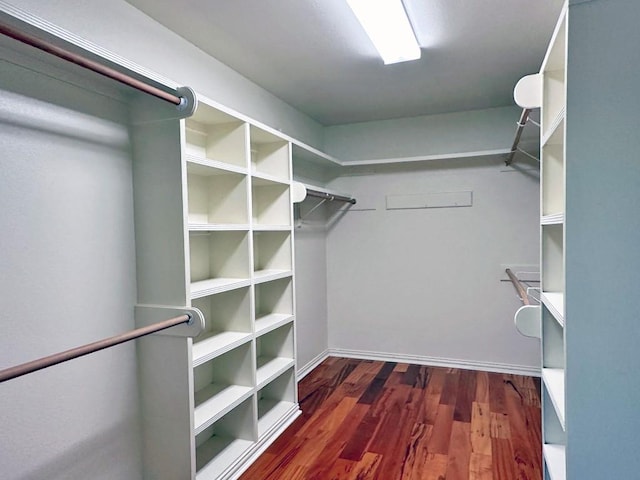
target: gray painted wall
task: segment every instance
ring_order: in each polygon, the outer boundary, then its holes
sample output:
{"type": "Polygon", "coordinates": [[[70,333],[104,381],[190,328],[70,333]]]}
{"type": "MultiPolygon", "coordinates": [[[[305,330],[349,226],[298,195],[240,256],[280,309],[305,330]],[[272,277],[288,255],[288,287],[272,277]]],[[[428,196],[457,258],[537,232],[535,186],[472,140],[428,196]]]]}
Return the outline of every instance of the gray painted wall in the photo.
{"type": "Polygon", "coordinates": [[[297,348],[297,368],[302,368],[328,349],[327,296],[327,275],[326,234],[324,230],[302,226],[295,230],[296,306],[297,348]]]}
{"type": "Polygon", "coordinates": [[[374,169],[372,173],[341,177],[330,184],[335,190],[352,192],[358,200],[355,210],[345,215],[329,233],[327,250],[328,266],[329,348],[365,352],[376,352],[535,368],[539,366],[539,341],[519,335],[514,326],[512,317],[520,304],[510,283],[499,282],[504,275],[501,264],[537,265],[539,260],[538,225],[539,212],[537,171],[503,171],[502,159],[473,159],[419,164],[374,169]],[[385,210],[385,195],[415,193],[473,191],[473,207],[385,210]]]}
{"type": "MultiPolygon", "coordinates": [[[[0,61],[0,177],[2,238],[0,242],[0,296],[3,308],[0,314],[0,369],[111,336],[134,328],[133,307],[136,301],[136,278],[131,160],[125,110],[116,103],[0,61]],[[33,91],[61,102],[62,106],[20,94],[33,91]]],[[[0,432],[0,477],[9,480],[61,480],[84,478],[118,480],[131,480],[141,477],[137,374],[135,344],[129,343],[0,384],[1,427],[0,432]]]]}

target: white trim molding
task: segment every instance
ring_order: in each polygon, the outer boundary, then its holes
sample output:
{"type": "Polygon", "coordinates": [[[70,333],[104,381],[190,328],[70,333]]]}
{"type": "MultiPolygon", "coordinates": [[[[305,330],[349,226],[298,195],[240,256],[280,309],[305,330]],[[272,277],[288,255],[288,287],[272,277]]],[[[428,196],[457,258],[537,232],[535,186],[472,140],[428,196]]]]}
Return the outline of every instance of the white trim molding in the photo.
{"type": "Polygon", "coordinates": [[[342,357],[371,360],[386,361],[451,368],[455,368],[521,375],[525,375],[541,377],[541,368],[533,366],[509,364],[479,361],[422,356],[405,354],[353,350],[334,348],[330,348],[328,351],[330,357],[342,357]]]}
{"type": "Polygon", "coordinates": [[[297,377],[298,381],[302,379],[312,371],[326,359],[330,356],[328,348],[315,357],[305,365],[297,369],[297,377]]]}

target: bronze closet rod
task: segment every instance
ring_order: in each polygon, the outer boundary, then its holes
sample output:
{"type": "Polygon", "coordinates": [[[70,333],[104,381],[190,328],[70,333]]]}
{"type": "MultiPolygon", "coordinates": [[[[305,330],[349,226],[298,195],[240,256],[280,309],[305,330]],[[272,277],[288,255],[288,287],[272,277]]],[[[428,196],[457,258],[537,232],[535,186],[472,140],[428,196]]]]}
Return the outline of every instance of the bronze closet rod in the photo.
{"type": "Polygon", "coordinates": [[[311,189],[307,189],[307,195],[310,196],[320,198],[327,200],[333,200],[340,201],[352,204],[356,204],[356,199],[340,195],[336,195],[318,191],[311,189]]]}
{"type": "Polygon", "coordinates": [[[505,165],[507,166],[511,165],[516,152],[518,151],[518,146],[524,128],[528,119],[531,109],[526,109],[526,108],[522,111],[520,119],[517,124],[518,125],[513,143],[508,157],[505,161],[505,165]]]}
{"type": "Polygon", "coordinates": [[[167,329],[180,324],[191,322],[192,318],[190,314],[185,314],[111,337],[78,347],[51,355],[0,371],[0,383],[64,362],[92,353],[163,330],[167,329]]]}
{"type": "Polygon", "coordinates": [[[0,33],[23,43],[34,47],[60,58],[85,68],[143,92],[179,106],[184,104],[185,99],[148,84],[100,63],[64,49],[39,38],[4,24],[0,24],[0,33]]]}
{"type": "Polygon", "coordinates": [[[525,306],[526,305],[530,305],[527,292],[520,281],[516,276],[511,270],[507,267],[506,272],[525,306]]]}

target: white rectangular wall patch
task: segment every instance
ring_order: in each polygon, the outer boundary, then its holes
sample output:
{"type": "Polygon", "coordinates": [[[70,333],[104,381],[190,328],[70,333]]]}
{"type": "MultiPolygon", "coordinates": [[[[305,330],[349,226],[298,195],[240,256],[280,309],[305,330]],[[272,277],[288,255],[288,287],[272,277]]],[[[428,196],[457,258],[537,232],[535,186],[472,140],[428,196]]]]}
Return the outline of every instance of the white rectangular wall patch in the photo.
{"type": "Polygon", "coordinates": [[[472,206],[472,191],[462,191],[458,192],[442,192],[404,195],[386,195],[386,210],[411,209],[436,208],[468,207],[472,206]]]}

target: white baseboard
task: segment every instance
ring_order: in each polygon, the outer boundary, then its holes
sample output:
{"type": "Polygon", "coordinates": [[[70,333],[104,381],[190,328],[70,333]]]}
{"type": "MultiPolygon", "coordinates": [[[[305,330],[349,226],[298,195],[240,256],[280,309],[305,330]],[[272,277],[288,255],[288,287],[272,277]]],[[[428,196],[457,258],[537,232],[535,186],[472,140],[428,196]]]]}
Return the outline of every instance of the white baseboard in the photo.
{"type": "Polygon", "coordinates": [[[223,474],[221,478],[228,480],[237,480],[262,454],[296,419],[302,412],[297,405],[284,417],[283,417],[273,429],[265,435],[263,439],[253,445],[249,449],[238,463],[229,471],[223,474]]]}
{"type": "Polygon", "coordinates": [[[328,349],[318,355],[305,365],[297,370],[297,379],[300,380],[308,374],[327,358],[330,356],[328,349]]]}
{"type": "Polygon", "coordinates": [[[363,351],[334,348],[330,348],[328,351],[329,356],[336,357],[341,357],[394,362],[416,364],[451,368],[455,368],[522,375],[536,376],[541,377],[541,367],[498,363],[445,358],[391,353],[363,351]]]}

